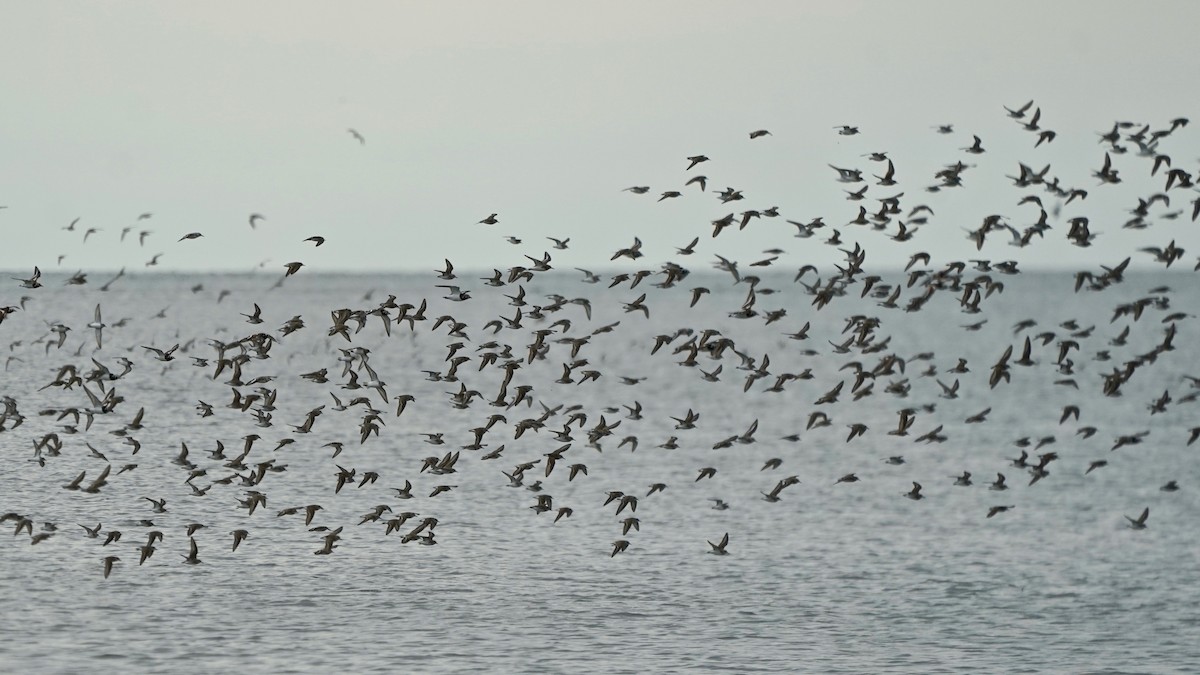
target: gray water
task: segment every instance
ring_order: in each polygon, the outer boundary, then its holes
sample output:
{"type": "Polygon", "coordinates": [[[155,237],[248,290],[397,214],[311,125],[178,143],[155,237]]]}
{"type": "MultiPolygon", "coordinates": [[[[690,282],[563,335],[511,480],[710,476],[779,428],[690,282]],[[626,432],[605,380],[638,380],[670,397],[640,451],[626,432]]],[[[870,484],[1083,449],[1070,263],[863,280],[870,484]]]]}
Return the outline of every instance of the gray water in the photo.
{"type": "Polygon", "coordinates": [[[1074,291],[1070,274],[999,276],[1006,286],[977,316],[960,312],[954,292],[938,293],[919,313],[885,308],[853,291],[820,312],[789,278],[765,275],[757,309],[787,308],[779,323],[731,318],[747,292],[727,275],[696,272],[676,289],[582,284],[575,273],[553,272],[525,284],[528,302],[545,305],[547,293],[592,299],[592,321],[577,304],[493,336],[483,323],[515,312],[502,293],[462,274],[472,300],[445,302],[433,276],[313,276],[302,272],[276,290],[265,276],[132,276],[105,292],[47,277],[41,290],[6,289],[3,305],[34,297],[0,326],[7,363],[0,392],[17,400],[25,424],[0,432],[0,510],[58,525],[53,537],[31,546],[29,534],[0,534],[0,670],[7,672],[455,672],[633,672],[703,670],[742,672],[1196,672],[1200,666],[1200,564],[1195,536],[1200,483],[1187,429],[1200,423],[1187,374],[1200,375],[1194,316],[1200,296],[1191,274],[1134,274],[1102,292],[1074,291]],[[593,449],[580,429],[552,476],[539,464],[524,475],[575,513],[559,521],[531,510],[535,493],[508,485],[504,472],[556,449],[566,410],[514,440],[515,423],[542,414],[542,407],[493,408],[501,370],[478,371],[478,345],[490,340],[509,345],[522,364],[511,385],[531,384],[536,402],[582,406],[588,430],[603,418],[622,423],[593,449]],[[246,366],[242,379],[271,374],[278,395],[271,428],[230,407],[231,387],[189,358],[215,355],[204,341],[271,332],[297,314],[307,325],[246,366]],[[80,388],[45,387],[64,363],[91,370],[91,356],[114,370],[121,355],[135,361],[133,372],[111,384],[126,401],[73,435],[40,410],[90,405],[80,388]],[[683,368],[669,346],[651,356],[655,335],[684,327],[717,329],[755,359],[769,353],[771,374],[746,391],[736,355],[683,368]],[[174,458],[186,441],[202,487],[233,472],[207,456],[219,439],[234,457],[248,432],[262,435],[246,462],[287,464],[256,487],[218,484],[195,498],[174,458]],[[570,346],[553,342],[548,359],[524,364],[532,331],[565,316],[575,337],[617,320],[616,330],[594,336],[578,355],[603,374],[596,382],[557,384],[570,346]],[[385,334],[377,316],[350,342],[327,336],[332,308],[375,308],[390,294],[415,305],[429,298],[428,321],[385,334]],[[365,346],[389,396],[416,396],[401,417],[372,390],[343,391],[337,347],[365,346]],[[1178,311],[1174,348],[1139,369],[1114,398],[1102,395],[1102,375],[1163,341],[1165,316],[1178,311]],[[1006,347],[1045,330],[1056,334],[1046,346],[1035,340],[1034,367],[1012,366],[1012,382],[988,388],[989,369],[1006,347]],[[883,352],[835,354],[848,315],[880,316],[883,352]],[[1041,482],[1010,465],[1019,437],[1051,437],[1058,456],[1041,482]],[[464,342],[461,381],[484,395],[463,411],[447,405],[460,383],[427,381],[422,370],[446,371],[446,344],[464,342]],[[493,412],[507,417],[485,436],[483,451],[463,450],[454,474],[421,473],[422,458],[462,448],[493,412]],[[872,395],[854,401],[850,360],[871,369],[886,352],[908,359],[906,372],[877,377],[872,395]],[[358,426],[364,407],[334,412],[329,393],[370,396],[387,426],[360,446],[358,426]],[[333,555],[314,555],[323,537],[279,509],[322,504],[312,526],[345,527],[333,555]],[[1063,376],[1055,365],[1068,318],[1094,330],[1071,355],[1075,374],[1063,376]],[[91,481],[106,463],[89,455],[85,441],[104,453],[115,469],[97,495],[61,489],[82,470],[91,481]],[[602,506],[611,489],[636,495],[641,529],[623,536],[614,504],[602,506]],[[382,504],[421,514],[392,535],[360,516],[382,504]],[[1114,306],[1147,296],[1169,297],[1171,307],[1109,322],[1114,306]],[[426,516],[437,517],[436,546],[401,543],[401,535],[426,516]],[[379,482],[334,492],[338,466],[379,473],[379,482]],[[112,434],[146,408],[138,455],[112,434]],[[59,432],[62,452],[36,464],[33,440],[59,432]],[[97,351],[86,326],[98,301],[104,309],[105,345],[97,351]],[[467,323],[468,341],[430,328],[442,313],[467,323]],[[73,326],[62,349],[45,348],[46,320],[73,326]],[[717,442],[745,431],[758,419],[757,442],[713,450],[717,442]],[[266,493],[269,504],[250,515],[237,504],[248,488],[266,493]],[[185,565],[188,523],[205,524],[195,535],[202,565],[185,565]],[[139,548],[152,528],[165,534],[155,554],[139,567],[139,548]],[[919,409],[909,436],[888,436],[906,407],[919,409]],[[767,393],[777,374],[807,369],[813,376],[767,393]],[[771,504],[760,496],[790,474],[800,479],[771,504]],[[124,532],[106,548],[78,525],[124,532]],[[173,362],[157,362],[142,345],[166,348],[183,343],[173,362]],[[308,409],[325,404],[310,434],[294,433],[308,409]],[[645,290],[652,319],[621,309],[645,290]],[[819,406],[814,401],[840,381],[847,382],[838,402],[819,406]],[[693,431],[673,428],[689,407],[702,415],[693,431]],[[1144,432],[1143,443],[1110,451],[1116,437],[1144,432]],[[689,310],[688,289],[699,284],[714,291],[689,310]],[[883,392],[889,381],[910,380],[906,399],[883,392]],[[328,367],[327,385],[300,380],[298,374],[328,367]],[[1163,414],[1147,409],[1166,389],[1174,400],[1163,414]],[[1146,530],[1133,530],[1126,519],[1150,507],[1146,530]],[[960,383],[957,399],[943,399],[937,380],[960,383]],[[818,409],[834,420],[829,427],[804,429],[818,409]],[[407,478],[414,485],[411,501],[391,496],[407,478]],[[914,442],[941,424],[944,443],[914,442]],[[1058,421],[1067,404],[1079,405],[1081,420],[1058,421]],[[903,498],[914,480],[924,485],[921,502],[903,498]],[[446,445],[428,446],[422,433],[445,432],[446,445]],[[853,422],[868,424],[867,434],[846,443],[853,422]],[[642,420],[624,419],[635,399],[645,407],[642,420]],[[235,528],[251,533],[235,553],[230,550],[235,528]],[[707,554],[728,531],[728,556],[707,554]],[[156,514],[144,497],[165,498],[167,513],[156,514]],[[1126,347],[1108,344],[1126,326],[1132,327],[1126,347]],[[243,323],[257,301],[265,324],[243,323]],[[589,471],[568,482],[568,465],[579,462],[589,471]],[[1014,324],[1029,317],[1038,325],[1014,336],[1014,324]],[[198,399],[214,405],[213,417],[197,416],[198,399]],[[641,440],[636,452],[617,446],[628,435],[641,440]],[[999,471],[1012,489],[988,490],[999,471]],[[972,472],[974,486],[954,485],[962,471],[972,472]],[[808,340],[786,338],[808,321],[808,340]],[[101,560],[120,556],[108,580],[101,560]],[[617,539],[629,540],[629,550],[611,557],[617,539]],[[990,406],[986,423],[963,421],[990,406]],[[719,383],[701,376],[723,363],[719,383]],[[712,479],[695,480],[704,466],[718,469],[712,479]],[[994,504],[1017,508],[985,518],[994,504]],[[322,445],[344,441],[340,457],[322,445]],[[479,459],[504,443],[500,459],[479,459]],[[458,486],[431,499],[435,485],[458,486]],[[970,372],[949,373],[960,357],[970,372]],[[860,482],[833,484],[852,471],[860,482]],[[657,447],[677,435],[678,450],[657,447]],[[959,327],[987,318],[978,332],[959,327]],[[1109,462],[1085,476],[1090,461],[1109,462]],[[619,376],[647,378],[629,386],[619,376]]]}

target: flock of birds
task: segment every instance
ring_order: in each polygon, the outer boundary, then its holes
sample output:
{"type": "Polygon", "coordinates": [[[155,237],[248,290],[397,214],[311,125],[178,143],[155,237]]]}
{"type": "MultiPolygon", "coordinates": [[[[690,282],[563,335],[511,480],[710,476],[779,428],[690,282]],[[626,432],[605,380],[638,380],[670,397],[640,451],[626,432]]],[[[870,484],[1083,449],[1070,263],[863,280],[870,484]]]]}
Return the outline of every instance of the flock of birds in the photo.
{"type": "MultiPolygon", "coordinates": [[[[449,259],[435,272],[438,304],[492,303],[509,308],[484,325],[467,325],[451,312],[432,317],[429,298],[399,298],[331,309],[329,326],[313,329],[302,315],[267,329],[260,305],[227,315],[244,328],[238,337],[168,344],[120,343],[128,318],[113,322],[100,299],[87,319],[49,325],[39,339],[10,341],[5,371],[15,362],[39,361],[43,382],[5,382],[0,412],[0,444],[7,471],[17,471],[11,459],[29,448],[28,428],[42,425],[29,452],[39,467],[73,466],[73,480],[46,489],[74,491],[97,513],[114,512],[112,489],[148,463],[173,466],[190,496],[228,503],[230,517],[243,525],[228,532],[230,552],[255,541],[253,522],[283,517],[313,535],[317,556],[336,553],[347,527],[372,527],[403,544],[436,545],[439,537],[438,499],[459,489],[455,475],[469,470],[510,485],[532,513],[560,526],[579,506],[552,496],[568,482],[599,483],[589,508],[610,508],[615,516],[610,558],[630,549],[640,529],[639,504],[669,496],[667,481],[612,487],[586,458],[599,451],[668,452],[685,445],[720,450],[757,443],[759,420],[746,421],[746,430],[711,442],[697,438],[709,396],[679,402],[671,436],[658,444],[637,433],[644,407],[636,398],[598,410],[544,397],[565,387],[598,386],[602,379],[635,389],[644,378],[603,373],[589,353],[608,335],[622,331],[622,321],[652,322],[654,305],[680,296],[697,318],[719,294],[691,283],[685,265],[703,238],[699,234],[662,265],[603,276],[581,268],[578,280],[555,274],[550,250],[480,279],[462,279],[449,259]],[[122,384],[161,363],[163,375],[188,366],[206,373],[208,393],[232,399],[223,405],[197,400],[194,412],[211,433],[244,419],[279,439],[249,433],[235,441],[214,436],[199,457],[183,442],[177,451],[143,450],[138,438],[160,411],[123,406],[122,384]],[[435,453],[367,471],[352,465],[353,447],[371,443],[409,444],[384,434],[390,420],[404,417],[418,397],[401,391],[413,376],[446,384],[445,400],[420,402],[430,411],[447,406],[476,420],[470,429],[435,429],[419,434],[435,453]],[[319,500],[267,510],[272,485],[286,480],[290,453],[328,453],[329,477],[320,501],[344,499],[346,491],[389,489],[390,497],[351,523],[323,521],[319,500]],[[374,358],[396,331],[444,338],[443,368],[418,372],[379,372],[374,358]],[[307,373],[271,369],[296,331],[326,331],[326,365],[307,373]],[[621,321],[594,325],[592,298],[568,289],[600,284],[630,290],[621,321]],[[289,425],[278,424],[273,415],[297,386],[342,389],[289,425]],[[355,419],[354,431],[320,446],[306,441],[322,417],[332,413],[355,419]],[[24,387],[57,401],[28,418],[14,390],[24,387]],[[535,277],[564,290],[541,299],[525,294],[535,277]],[[561,374],[552,383],[533,378],[548,367],[561,374]],[[361,345],[365,335],[385,341],[374,350],[361,345]],[[84,334],[71,358],[67,340],[84,334]]],[[[812,379],[820,391],[800,431],[780,439],[795,444],[806,434],[834,433],[830,407],[844,399],[895,398],[895,442],[944,443],[943,425],[923,426],[937,406],[905,401],[923,377],[934,380],[941,399],[957,399],[967,359],[938,370],[932,354],[900,355],[891,346],[887,319],[920,311],[931,302],[955,303],[973,321],[963,329],[980,331],[989,300],[1004,292],[1003,276],[1019,274],[1018,262],[981,259],[935,264],[929,253],[915,253],[895,284],[865,269],[867,251],[850,233],[864,229],[903,243],[934,227],[934,205],[906,203],[902,191],[868,202],[868,188],[898,186],[897,167],[885,151],[866,156],[879,170],[831,165],[831,176],[857,205],[857,215],[836,227],[822,217],[789,220],[777,206],[737,209],[746,198],[741,189],[708,190],[708,177],[694,172],[717,162],[700,153],[686,158],[683,186],[658,192],[657,201],[715,194],[722,215],[701,226],[713,239],[779,218],[797,239],[818,237],[845,256],[824,278],[814,264],[776,274],[786,252],[772,248],[746,268],[718,254],[714,266],[743,299],[719,310],[750,334],[779,330],[809,358],[819,357],[833,375],[779,367],[788,355],[748,353],[740,335],[699,324],[664,331],[642,346],[654,359],[671,360],[700,383],[737,377],[745,394],[779,393],[812,379]],[[841,341],[821,349],[789,312],[828,312],[840,303],[871,298],[881,310],[876,317],[859,313],[845,317],[841,341]],[[763,308],[776,295],[779,308],[763,308]]],[[[1124,228],[1144,230],[1164,220],[1198,220],[1197,173],[1174,164],[1164,148],[1188,122],[1181,117],[1159,127],[1120,121],[1100,133],[1093,183],[1083,188],[1021,163],[1010,180],[1037,217],[1026,225],[992,214],[966,233],[978,252],[998,236],[1019,249],[1055,237],[1089,248],[1097,236],[1087,215],[1059,218],[1063,208],[1135,175],[1154,185],[1131,206],[1124,228]],[[1177,194],[1190,198],[1189,210],[1168,211],[1177,194]]],[[[986,367],[989,389],[1018,386],[1017,369],[1040,368],[1067,391],[1093,385],[1076,379],[1077,359],[1110,362],[1096,393],[1113,398],[1145,368],[1170,359],[1178,329],[1192,315],[1172,310],[1168,287],[1113,307],[1106,349],[1094,349],[1096,328],[1071,320],[1034,335],[1035,321],[1020,322],[986,367]],[[1147,335],[1154,346],[1138,354],[1126,348],[1147,335]]],[[[105,579],[120,565],[142,565],[170,542],[186,565],[202,563],[198,538],[214,525],[191,521],[178,535],[157,529],[153,517],[169,511],[166,496],[141,496],[147,517],[121,530],[94,523],[55,523],[22,508],[0,515],[34,546],[56,537],[93,538],[105,579]]],[[[1048,448],[1052,437],[1017,439],[1018,457],[996,457],[995,479],[984,482],[996,500],[980,517],[995,518],[1019,506],[1008,492],[1013,471],[1028,475],[1027,487],[1050,481],[1060,454],[1048,448]]],[[[1121,283],[1134,254],[1169,268],[1186,253],[1174,240],[1075,274],[1075,292],[1099,293],[1121,283]]],[[[15,279],[21,298],[0,304],[0,334],[38,306],[43,279],[39,266],[15,279]]],[[[1041,147],[1056,140],[1032,102],[1006,111],[1041,147]]],[[[1166,392],[1145,404],[1151,417],[1200,398],[1200,378],[1184,375],[1185,391],[1166,392]]],[[[962,158],[938,171],[924,190],[931,197],[960,188],[971,165],[962,158]]],[[[798,473],[767,482],[755,497],[774,504],[804,481],[798,473]]],[[[643,241],[613,251],[606,263],[642,265],[643,241]]],[[[724,556],[737,550],[728,533],[713,532],[707,553],[724,556]]],[[[1144,442],[1149,430],[1117,435],[1111,450],[1144,442]]],[[[846,444],[869,432],[874,420],[847,423],[846,444]]],[[[979,135],[959,150],[970,158],[988,152],[979,135]]],[[[697,467],[694,483],[716,479],[720,465],[697,467]]],[[[786,455],[764,459],[762,475],[788,465],[786,455]]],[[[828,481],[837,486],[864,482],[859,470],[828,481]]],[[[1149,507],[1127,521],[1132,529],[1148,528],[1149,507]]],[[[1059,424],[1081,419],[1078,405],[1063,407],[1059,424]]],[[[921,481],[896,497],[927,499],[921,481]]],[[[1192,445],[1200,436],[1199,425],[1184,438],[1155,441],[1192,445]]],[[[276,286],[301,271],[303,262],[289,262],[276,286]]],[[[1109,459],[1094,459],[1080,469],[1088,474],[1107,466],[1109,459]]],[[[972,472],[962,471],[953,486],[976,486],[972,472]]],[[[570,239],[549,237],[554,252],[569,249],[570,239]]],[[[903,453],[880,458],[888,466],[906,465],[903,453]]],[[[986,423],[990,407],[964,420],[969,424],[986,423]]],[[[64,282],[78,287],[89,283],[82,270],[64,282]]],[[[653,197],[650,186],[634,185],[623,191],[653,197]]],[[[493,212],[476,225],[486,229],[502,220],[493,212]]],[[[178,247],[205,235],[192,231],[177,238],[178,247]]],[[[768,130],[755,130],[749,140],[769,143],[768,130]]],[[[732,503],[714,496],[710,508],[725,511],[732,503]]],[[[1085,440],[1100,431],[1084,425],[1075,432],[1085,440]]],[[[1182,489],[1173,479],[1159,486],[1164,493],[1182,489]]],[[[842,136],[858,136],[859,128],[836,126],[842,136]]],[[[105,292],[123,277],[124,270],[98,288],[105,292]]],[[[247,223],[254,229],[267,220],[254,212],[247,223]]],[[[136,238],[142,246],[154,232],[142,228],[136,238]]],[[[935,133],[954,134],[953,125],[938,125],[935,133]]],[[[101,229],[83,229],[84,242],[101,229]]],[[[79,218],[63,229],[78,233],[79,218]]],[[[441,418],[431,411],[418,424],[441,418]]],[[[303,240],[321,247],[323,236],[303,240]]]]}

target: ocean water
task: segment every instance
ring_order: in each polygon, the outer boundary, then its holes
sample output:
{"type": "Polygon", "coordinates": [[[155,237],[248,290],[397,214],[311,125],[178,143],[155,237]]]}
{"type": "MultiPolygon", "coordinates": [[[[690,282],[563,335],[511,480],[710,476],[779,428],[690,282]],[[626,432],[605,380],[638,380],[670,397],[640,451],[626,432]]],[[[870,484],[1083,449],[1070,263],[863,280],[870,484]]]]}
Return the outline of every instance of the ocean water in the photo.
{"type": "Polygon", "coordinates": [[[104,292],[47,275],[44,289],[6,289],[2,305],[32,298],[0,325],[1,395],[13,397],[23,423],[10,414],[0,435],[0,509],[58,529],[36,545],[8,519],[0,533],[0,672],[460,672],[1196,672],[1200,667],[1200,548],[1196,541],[1200,478],[1188,430],[1200,423],[1194,396],[1200,365],[1195,326],[1200,290],[1191,273],[1132,273],[1103,291],[1076,290],[1070,274],[989,275],[1005,288],[982,302],[980,314],[963,313],[954,290],[937,291],[919,312],[903,308],[923,287],[904,288],[896,310],[855,286],[821,310],[790,276],[762,273],[754,318],[736,319],[749,287],[697,260],[676,288],[583,283],[577,273],[554,270],[525,283],[522,328],[483,328],[490,320],[515,317],[516,284],[493,289],[463,273],[470,300],[449,302],[434,275],[295,275],[278,288],[264,275],[131,275],[104,292]],[[248,359],[241,375],[276,393],[269,427],[233,408],[229,370],[214,379],[213,339],[229,343],[260,331],[278,338],[267,359],[248,359]],[[87,425],[40,412],[94,407],[80,386],[47,386],[66,363],[85,376],[99,362],[119,374],[118,356],[134,362],[130,374],[103,384],[125,400],[87,425]],[[375,309],[390,296],[415,306],[427,299],[426,321],[391,327],[373,315],[351,341],[329,336],[332,309],[375,309]],[[722,357],[680,366],[682,335],[652,355],[655,336],[710,329],[734,342],[722,357]],[[527,384],[532,405],[493,406],[504,372],[495,365],[480,370],[481,355],[505,345],[518,363],[507,395],[527,384]],[[339,348],[365,347],[389,400],[372,389],[346,389],[339,348]],[[1032,366],[1010,365],[1011,380],[989,387],[990,370],[1008,346],[1018,359],[1026,336],[1033,338],[1032,366]],[[344,402],[365,395],[380,412],[380,433],[359,443],[365,404],[335,412],[330,391],[344,402]],[[1025,437],[1031,458],[1053,450],[1048,476],[1031,485],[1027,469],[1011,466],[1025,437]],[[214,482],[270,459],[287,467],[252,486],[214,482]],[[610,490],[635,495],[640,529],[623,533],[610,490]],[[208,456],[219,440],[233,458],[251,433],[261,435],[238,472],[208,456]],[[880,319],[870,342],[840,349],[853,316],[880,319]],[[869,372],[889,353],[904,363],[864,381],[872,393],[855,398],[855,361],[869,372]],[[567,443],[556,438],[572,412],[585,413],[553,473],[545,475],[546,456],[567,443]],[[572,302],[538,320],[527,314],[553,294],[590,300],[593,316],[572,302]],[[1104,395],[1104,376],[1140,357],[1142,363],[1114,396],[1104,395]],[[458,382],[430,381],[424,371],[446,372],[452,343],[462,343],[458,382]],[[434,546],[400,539],[425,517],[437,518],[434,546]],[[61,488],[83,471],[88,484],[108,465],[112,474],[96,494],[61,488]],[[533,333],[565,318],[548,336],[546,358],[526,361],[533,333]],[[422,472],[425,457],[461,453],[453,474],[422,472]],[[572,346],[556,339],[584,336],[570,383],[558,383],[572,346]],[[187,468],[173,463],[184,442],[201,474],[191,482],[208,493],[194,497],[187,468]],[[144,408],[136,456],[117,434],[144,408]],[[86,327],[98,302],[107,325],[101,350],[86,327]],[[331,555],[314,555],[324,542],[316,526],[344,529],[331,555]],[[48,321],[72,327],[61,349],[47,344],[48,321]],[[770,374],[749,385],[736,349],[770,374]],[[153,556],[139,566],[139,548],[152,530],[163,533],[153,556]],[[462,338],[432,324],[444,314],[468,325],[462,338]],[[482,394],[463,410],[449,404],[461,385],[482,394]],[[907,436],[888,435],[908,407],[916,412],[907,436]],[[401,511],[419,513],[390,535],[382,523],[401,511]],[[1137,321],[1113,308],[1151,297],[1137,321]],[[252,514],[238,504],[250,489],[268,500],[252,514]],[[143,348],[176,345],[175,360],[161,363],[143,348]],[[493,414],[501,415],[477,449],[464,449],[493,414]],[[312,524],[281,509],[320,504],[312,524]],[[771,503],[762,497],[788,475],[799,479],[771,503]],[[49,432],[62,441],[57,455],[34,448],[49,432]],[[751,442],[713,448],[758,423],[751,442]],[[586,436],[603,418],[612,431],[592,446],[586,436]],[[201,565],[185,564],[191,523],[201,565]],[[545,426],[514,438],[519,421],[542,418],[545,426]],[[623,309],[645,291],[649,317],[623,309]],[[534,460],[518,488],[503,474],[534,460]],[[356,471],[354,481],[335,494],[339,467],[356,471]],[[378,522],[359,523],[377,504],[393,509],[378,522]],[[308,410],[323,406],[309,433],[298,433],[308,410]],[[322,367],[330,374],[323,385],[298,377],[322,367]],[[675,429],[689,409],[700,414],[694,429],[675,429]],[[298,315],[305,327],[283,337],[279,327],[298,315]],[[711,545],[728,532],[727,556],[710,555],[711,545]],[[810,372],[770,392],[778,374],[810,372]],[[550,513],[532,511],[539,495],[553,495],[550,513]],[[1062,342],[1071,340],[1069,373],[1059,359],[1062,342]],[[988,489],[998,472],[1007,476],[1008,491],[988,489]],[[829,426],[806,428],[817,411],[829,416],[829,426]],[[712,290],[689,309],[691,287],[712,290]],[[865,434],[847,442],[850,424],[866,424],[865,434]],[[781,307],[787,316],[767,325],[764,314],[781,307]],[[397,418],[396,395],[415,397],[397,418]],[[264,324],[244,322],[257,302],[264,324]],[[941,443],[916,440],[940,426],[941,443]],[[837,402],[816,402],[841,382],[837,402]],[[1078,406],[1079,419],[1059,420],[1068,405],[1078,406]],[[197,415],[198,400],[213,405],[212,417],[197,415]],[[1146,529],[1128,526],[1147,507],[1146,529]],[[250,535],[232,552],[232,530],[250,535]],[[915,480],[925,499],[905,499],[915,480]],[[107,580],[102,559],[119,556],[107,580]],[[394,496],[407,479],[413,499],[394,496]],[[1173,328],[1172,349],[1155,351],[1173,328]],[[1141,441],[1112,450],[1121,435],[1141,441]],[[788,338],[808,322],[807,340],[788,338]],[[588,469],[568,481],[572,463],[588,469]],[[1172,402],[1150,411],[1165,391],[1172,402]],[[100,539],[83,531],[101,523],[100,539]],[[954,484],[967,470],[973,485],[954,484]]]}

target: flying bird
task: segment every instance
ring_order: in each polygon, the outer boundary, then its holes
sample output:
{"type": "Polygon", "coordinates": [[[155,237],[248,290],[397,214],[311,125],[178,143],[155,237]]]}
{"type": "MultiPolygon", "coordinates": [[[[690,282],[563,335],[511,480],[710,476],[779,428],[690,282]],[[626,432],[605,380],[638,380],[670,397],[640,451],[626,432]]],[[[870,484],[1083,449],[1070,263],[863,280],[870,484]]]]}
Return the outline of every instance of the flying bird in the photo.
{"type": "Polygon", "coordinates": [[[87,324],[87,327],[93,329],[97,350],[102,349],[102,329],[107,326],[102,321],[100,304],[98,302],[95,308],[93,321],[87,324]]]}
{"type": "Polygon", "coordinates": [[[1149,513],[1149,509],[1147,506],[1136,520],[1127,516],[1124,517],[1129,521],[1129,527],[1132,529],[1139,530],[1146,529],[1146,523],[1149,513]]]}
{"type": "Polygon", "coordinates": [[[716,555],[727,555],[726,548],[729,542],[729,534],[725,533],[719,544],[715,544],[710,541],[706,542],[710,545],[711,549],[708,553],[716,555]]]}

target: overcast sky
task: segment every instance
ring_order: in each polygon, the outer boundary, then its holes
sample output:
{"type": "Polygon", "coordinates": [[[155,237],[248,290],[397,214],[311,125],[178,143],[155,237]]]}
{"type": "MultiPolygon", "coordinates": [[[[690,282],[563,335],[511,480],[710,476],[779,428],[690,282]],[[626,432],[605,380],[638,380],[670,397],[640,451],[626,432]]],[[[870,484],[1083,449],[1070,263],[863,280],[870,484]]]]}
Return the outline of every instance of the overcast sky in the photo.
{"type": "MultiPolygon", "coordinates": [[[[1164,246],[1172,237],[1189,249],[1189,269],[1200,244],[1186,216],[1140,232],[1120,231],[1129,208],[1164,185],[1133,152],[1117,158],[1125,183],[1100,187],[1091,175],[1104,159],[1096,134],[1122,119],[1162,128],[1181,115],[1198,119],[1163,143],[1177,168],[1200,169],[1200,62],[1195,49],[1200,2],[707,2],[288,2],[7,2],[0,35],[0,269],[138,269],[160,252],[159,269],[250,271],[266,259],[273,274],[294,259],[315,270],[430,270],[448,256],[460,269],[507,267],[549,248],[546,236],[571,237],[569,251],[552,250],[556,267],[606,267],[611,253],[640,235],[647,258],[630,265],[656,264],[699,235],[697,267],[719,253],[748,263],[775,245],[789,252],[779,264],[789,269],[838,258],[819,238],[798,240],[784,218],[806,221],[819,215],[868,248],[868,265],[901,265],[913,251],[928,250],[940,259],[982,257],[1079,268],[1118,261],[1138,245],[1164,246]],[[1020,160],[1091,192],[1062,215],[1088,215],[1101,235],[1087,251],[1066,245],[1064,224],[1043,243],[1018,252],[998,236],[976,255],[963,233],[988,214],[1004,214],[1019,228],[1037,216],[1006,179],[1020,160]],[[895,162],[899,187],[870,187],[867,197],[905,192],[904,208],[930,203],[938,216],[910,242],[901,244],[845,223],[858,212],[827,163],[883,172],[861,156],[885,150],[895,162]],[[710,221],[731,211],[773,206],[785,216],[711,239],[710,221]],[[1059,134],[1053,143],[1034,149],[1035,138],[1003,113],[1032,99],[1042,111],[1042,126],[1059,134]],[[974,165],[960,190],[926,194],[936,169],[961,159],[974,165]],[[726,206],[710,191],[730,185],[747,198],[726,206]],[[700,172],[710,178],[707,195],[683,182],[700,172]],[[966,155],[972,133],[982,137],[986,154],[966,155]],[[697,153],[712,159],[688,173],[686,157],[697,153]],[[329,239],[319,250],[300,241],[313,234],[329,239]],[[859,126],[858,136],[839,136],[834,125],[859,126]],[[940,136],[930,127],[952,122],[956,133],[940,136]],[[620,191],[636,184],[652,188],[645,196],[620,191]],[[246,220],[254,211],[266,217],[253,231],[246,220]],[[142,229],[153,231],[142,248],[135,239],[142,229]],[[685,196],[655,203],[669,189],[685,196]],[[495,211],[499,225],[476,224],[495,211]],[[177,243],[193,230],[205,237],[177,243]],[[773,134],[750,141],[756,128],[773,134]]],[[[1195,193],[1176,189],[1171,208],[1188,210],[1195,193]]]]}

